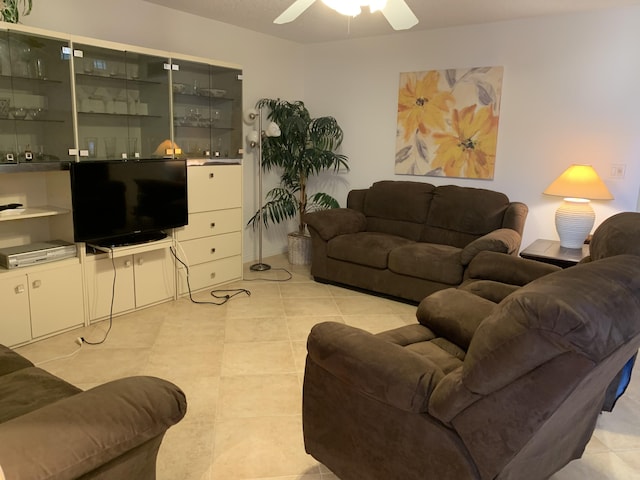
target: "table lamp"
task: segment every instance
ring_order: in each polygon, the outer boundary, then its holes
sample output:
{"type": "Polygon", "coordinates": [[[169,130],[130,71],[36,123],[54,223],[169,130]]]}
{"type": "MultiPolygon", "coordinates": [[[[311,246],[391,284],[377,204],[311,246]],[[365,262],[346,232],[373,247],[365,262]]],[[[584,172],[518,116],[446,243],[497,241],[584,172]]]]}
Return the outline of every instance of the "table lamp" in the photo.
{"type": "Polygon", "coordinates": [[[575,249],[581,248],[594,225],[595,213],[590,204],[590,200],[610,200],[614,198],[592,166],[574,164],[567,169],[544,190],[544,194],[564,197],[564,202],[557,210],[555,216],[556,229],[560,238],[560,247],[575,249]]]}

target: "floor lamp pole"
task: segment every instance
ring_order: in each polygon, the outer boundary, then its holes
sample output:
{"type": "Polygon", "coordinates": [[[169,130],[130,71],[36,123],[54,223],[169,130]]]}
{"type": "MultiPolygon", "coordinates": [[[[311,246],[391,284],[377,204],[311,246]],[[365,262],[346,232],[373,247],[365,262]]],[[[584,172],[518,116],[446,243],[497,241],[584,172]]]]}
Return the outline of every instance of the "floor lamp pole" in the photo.
{"type": "Polygon", "coordinates": [[[250,270],[255,271],[265,271],[271,269],[270,265],[263,263],[262,251],[263,209],[262,211],[263,206],[262,177],[262,141],[263,137],[262,122],[262,110],[261,107],[258,111],[258,140],[257,144],[259,173],[259,222],[258,226],[259,258],[257,263],[250,266],[250,270]]]}

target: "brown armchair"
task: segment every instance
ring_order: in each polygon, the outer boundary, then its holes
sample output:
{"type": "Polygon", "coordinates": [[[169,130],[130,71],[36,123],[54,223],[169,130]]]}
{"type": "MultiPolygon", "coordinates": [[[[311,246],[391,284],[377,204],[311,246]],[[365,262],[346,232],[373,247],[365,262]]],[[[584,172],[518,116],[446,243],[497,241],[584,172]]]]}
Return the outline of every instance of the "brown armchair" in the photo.
{"type": "Polygon", "coordinates": [[[545,479],[582,454],[594,428],[610,381],[640,346],[640,256],[620,255],[547,275],[522,287],[496,306],[491,302],[464,290],[448,289],[433,294],[421,303],[420,323],[375,335],[338,323],[321,323],[309,335],[303,394],[303,425],[306,450],[343,480],[482,479],[545,479]]]}

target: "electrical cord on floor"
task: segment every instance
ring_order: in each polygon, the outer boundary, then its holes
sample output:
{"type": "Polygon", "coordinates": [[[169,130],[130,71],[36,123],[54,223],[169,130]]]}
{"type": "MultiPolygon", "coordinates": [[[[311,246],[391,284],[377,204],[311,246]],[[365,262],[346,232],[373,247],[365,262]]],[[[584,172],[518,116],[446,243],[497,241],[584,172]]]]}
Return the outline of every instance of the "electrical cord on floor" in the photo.
{"type": "Polygon", "coordinates": [[[83,341],[79,338],[75,340],[77,341],[76,342],[79,346],[74,351],[69,354],[52,358],[35,363],[34,364],[35,366],[39,366],[53,361],[65,359],[70,358],[76,355],[82,348],[83,341]]]}
{"type": "Polygon", "coordinates": [[[223,305],[238,295],[245,294],[248,296],[252,295],[250,291],[246,289],[226,289],[212,290],[210,293],[212,297],[223,300],[221,302],[209,301],[198,301],[193,298],[189,278],[190,274],[188,265],[178,257],[176,252],[173,247],[170,247],[170,251],[174,257],[185,269],[185,274],[189,298],[192,303],[198,304],[223,305]],[[223,296],[219,294],[224,293],[223,296]],[[227,293],[232,292],[234,293],[227,293]]]}
{"type": "Polygon", "coordinates": [[[108,336],[113,324],[113,311],[114,303],[117,272],[114,255],[113,247],[109,247],[112,264],[113,272],[112,290],[110,306],[109,317],[109,324],[106,332],[101,340],[93,342],[88,340],[83,337],[79,337],[80,342],[89,345],[99,345],[105,342],[108,336]]]}
{"type": "Polygon", "coordinates": [[[274,279],[261,277],[251,278],[243,278],[244,281],[261,281],[280,282],[284,282],[288,281],[292,279],[292,273],[287,270],[287,269],[279,267],[275,268],[272,268],[268,271],[283,271],[287,273],[288,277],[284,279],[274,279]]]}

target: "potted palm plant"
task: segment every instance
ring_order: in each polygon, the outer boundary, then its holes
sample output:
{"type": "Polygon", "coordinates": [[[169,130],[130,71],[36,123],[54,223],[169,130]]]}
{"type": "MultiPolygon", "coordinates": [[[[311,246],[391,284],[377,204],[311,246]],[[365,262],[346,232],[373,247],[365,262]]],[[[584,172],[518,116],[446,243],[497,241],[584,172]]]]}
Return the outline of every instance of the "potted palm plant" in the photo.
{"type": "Polygon", "coordinates": [[[21,15],[25,16],[30,14],[32,7],[32,0],[0,0],[0,7],[1,19],[6,22],[13,23],[18,23],[21,15]]]}
{"type": "Polygon", "coordinates": [[[289,261],[293,264],[310,263],[310,240],[304,219],[305,213],[319,210],[339,207],[337,200],[327,193],[317,192],[310,194],[307,189],[309,178],[322,172],[330,170],[337,172],[341,169],[348,170],[348,157],[335,152],[343,141],[343,130],[332,116],[313,118],[302,101],[290,102],[278,99],[260,99],[255,107],[268,110],[267,119],[279,125],[281,133],[278,137],[264,137],[262,141],[262,167],[266,172],[277,168],[281,173],[280,184],[266,193],[265,203],[247,223],[255,227],[262,220],[265,226],[293,218],[297,218],[297,230],[288,235],[289,245],[289,261]]]}

